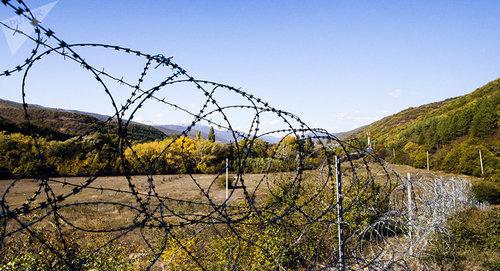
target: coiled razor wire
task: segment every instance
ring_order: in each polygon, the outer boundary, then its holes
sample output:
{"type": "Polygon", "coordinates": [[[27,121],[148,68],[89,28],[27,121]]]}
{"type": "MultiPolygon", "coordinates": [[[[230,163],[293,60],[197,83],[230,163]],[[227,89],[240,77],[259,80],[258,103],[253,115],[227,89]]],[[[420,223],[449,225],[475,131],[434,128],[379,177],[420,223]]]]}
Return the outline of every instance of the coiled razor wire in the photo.
{"type": "MultiPolygon", "coordinates": [[[[36,151],[36,170],[27,175],[15,177],[4,189],[1,201],[1,226],[0,251],[12,250],[12,240],[19,238],[33,246],[43,247],[51,260],[56,259],[66,270],[84,270],[96,255],[112,255],[113,248],[125,245],[127,257],[119,259],[125,263],[142,262],[134,269],[155,270],[292,270],[367,270],[408,269],[407,242],[403,240],[407,227],[400,222],[406,220],[406,210],[389,207],[402,179],[376,157],[355,142],[342,141],[325,130],[310,127],[294,114],[274,108],[263,100],[247,92],[229,85],[194,78],[182,67],[161,54],[154,55],[121,46],[91,43],[69,43],[37,21],[24,1],[2,0],[3,5],[31,22],[37,35],[32,37],[3,23],[2,26],[33,41],[34,48],[24,62],[0,73],[0,78],[22,73],[21,91],[25,120],[29,128],[32,123],[27,97],[29,93],[26,83],[33,71],[48,55],[56,55],[81,67],[84,73],[95,80],[109,99],[114,113],[104,122],[113,125],[117,138],[102,139],[112,150],[112,155],[102,167],[89,172],[88,177],[68,179],[51,177],[49,168],[54,165],[45,158],[37,132],[31,134],[36,151]],[[169,152],[175,143],[180,143],[181,166],[189,167],[186,137],[200,122],[230,132],[232,138],[234,187],[226,200],[216,194],[217,179],[225,172],[208,176],[192,174],[166,176],[157,171],[161,156],[169,152]],[[154,159],[145,161],[134,149],[128,131],[135,116],[147,102],[155,102],[171,110],[177,110],[191,117],[192,122],[172,139],[154,159]],[[137,79],[128,79],[96,67],[79,52],[84,47],[134,56],[146,63],[137,79]],[[277,150],[288,147],[284,141],[291,137],[295,139],[287,157],[275,151],[258,172],[252,175],[248,168],[248,161],[256,140],[277,134],[284,139],[275,144],[277,150]],[[204,96],[204,103],[198,111],[177,104],[161,95],[163,91],[179,85],[191,88],[204,96]],[[339,235],[346,252],[339,257],[338,202],[336,195],[335,155],[342,161],[344,231],[339,235]],[[247,131],[238,131],[228,117],[235,111],[252,114],[247,131]],[[264,116],[271,116],[285,124],[285,129],[262,131],[261,120],[264,116]],[[103,181],[104,167],[117,166],[123,174],[116,183],[103,181]],[[178,191],[164,191],[163,184],[181,182],[179,189],[189,186],[196,196],[179,195],[178,191]],[[111,92],[113,84],[129,89],[129,98],[120,105],[111,92]],[[129,151],[147,174],[143,177],[133,176],[129,159],[124,154],[129,151]],[[82,239],[97,243],[88,254],[81,255],[74,247],[75,240],[83,250],[82,239]],[[150,88],[144,86],[151,71],[161,72],[163,80],[150,88]],[[239,103],[224,104],[216,97],[220,95],[237,95],[239,103]],[[311,153],[305,151],[306,137],[310,137],[319,146],[311,153]],[[21,202],[12,199],[17,189],[25,190],[26,200],[21,202]],[[311,167],[311,155],[322,158],[321,163],[311,167]],[[278,162],[288,164],[288,170],[276,170],[278,162]],[[399,246],[387,245],[398,241],[399,246]]],[[[103,132],[103,125],[71,139],[75,144],[94,132],[103,132]]]]}

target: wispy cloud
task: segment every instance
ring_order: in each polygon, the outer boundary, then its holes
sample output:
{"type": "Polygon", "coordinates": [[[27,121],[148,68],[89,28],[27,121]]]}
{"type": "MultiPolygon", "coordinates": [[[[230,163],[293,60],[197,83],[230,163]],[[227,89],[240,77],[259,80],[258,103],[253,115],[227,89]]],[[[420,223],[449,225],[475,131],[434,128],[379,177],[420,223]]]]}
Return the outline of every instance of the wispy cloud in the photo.
{"type": "Polygon", "coordinates": [[[373,121],[378,119],[378,116],[370,115],[372,116],[367,116],[363,114],[358,110],[354,110],[356,111],[348,112],[339,112],[334,115],[335,119],[339,120],[340,121],[350,121],[356,123],[364,123],[369,121],[373,121]]]}
{"type": "Polygon", "coordinates": [[[397,90],[394,90],[388,93],[388,95],[394,98],[399,98],[401,95],[402,91],[399,89],[395,89],[397,90]]]}

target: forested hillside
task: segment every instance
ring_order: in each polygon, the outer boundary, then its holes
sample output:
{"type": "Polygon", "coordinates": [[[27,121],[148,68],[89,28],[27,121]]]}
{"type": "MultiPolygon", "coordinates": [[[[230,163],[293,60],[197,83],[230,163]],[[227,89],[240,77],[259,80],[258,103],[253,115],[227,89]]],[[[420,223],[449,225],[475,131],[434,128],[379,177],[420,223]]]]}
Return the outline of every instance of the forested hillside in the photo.
{"type": "MultiPolygon", "coordinates": [[[[55,139],[59,140],[68,139],[75,136],[85,135],[96,132],[106,134],[112,134],[117,132],[117,125],[115,121],[105,122],[106,116],[88,113],[50,108],[34,105],[29,105],[28,109],[31,125],[30,127],[26,121],[25,113],[22,104],[0,99],[0,131],[12,133],[18,132],[27,135],[34,133],[45,137],[49,139],[55,139]]],[[[128,128],[129,137],[133,140],[145,141],[161,139],[165,138],[165,134],[153,127],[136,123],[131,123],[128,128]]]]}
{"type": "Polygon", "coordinates": [[[484,162],[485,175],[494,175],[498,177],[500,165],[499,151],[500,143],[499,123],[500,109],[500,78],[485,85],[466,95],[414,108],[410,108],[369,125],[355,132],[353,136],[365,142],[367,132],[371,134],[375,150],[391,162],[411,165],[423,169],[426,165],[426,151],[430,153],[430,165],[431,169],[475,175],[481,175],[479,163],[479,150],[481,150],[484,162]]]}

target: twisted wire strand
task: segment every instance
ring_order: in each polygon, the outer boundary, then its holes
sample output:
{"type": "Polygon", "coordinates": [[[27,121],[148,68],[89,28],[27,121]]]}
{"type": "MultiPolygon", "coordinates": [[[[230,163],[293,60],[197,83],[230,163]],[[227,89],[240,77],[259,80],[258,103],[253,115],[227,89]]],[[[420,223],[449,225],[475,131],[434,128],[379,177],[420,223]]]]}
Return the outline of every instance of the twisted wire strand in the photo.
{"type": "MultiPolygon", "coordinates": [[[[153,55],[126,47],[96,43],[67,43],[49,28],[37,21],[24,1],[2,0],[3,5],[34,24],[35,37],[0,22],[2,26],[28,38],[35,46],[24,62],[0,74],[0,79],[19,74],[22,78],[20,89],[25,120],[29,127],[34,127],[27,100],[28,91],[27,82],[35,66],[42,65],[45,58],[55,55],[67,62],[77,64],[96,81],[110,102],[113,113],[103,122],[113,128],[118,138],[105,135],[101,143],[111,147],[112,153],[105,164],[89,173],[81,182],[52,177],[48,168],[62,162],[63,158],[50,161],[46,158],[40,141],[42,136],[33,131],[31,135],[36,151],[37,168],[25,175],[16,176],[4,189],[0,203],[2,231],[0,237],[0,250],[5,249],[10,239],[18,235],[28,236],[50,251],[71,270],[77,270],[81,263],[136,234],[140,236],[147,263],[144,269],[157,269],[159,265],[168,269],[176,254],[185,253],[189,260],[189,267],[205,270],[211,269],[204,257],[212,253],[201,254],[193,248],[193,243],[208,237],[221,239],[226,250],[225,269],[240,270],[249,248],[256,248],[280,270],[295,268],[290,263],[304,270],[340,270],[337,246],[331,243],[337,233],[338,205],[336,196],[334,155],[341,158],[345,200],[343,208],[345,219],[343,238],[348,250],[343,260],[348,270],[370,270],[409,269],[406,260],[406,242],[400,243],[399,247],[393,246],[405,230],[400,221],[406,218],[406,210],[390,210],[385,207],[399,189],[402,178],[380,159],[360,146],[357,141],[343,141],[324,129],[311,127],[294,114],[275,108],[260,98],[238,88],[222,83],[194,78],[182,67],[161,54],[153,55]],[[233,154],[236,190],[231,188],[228,199],[221,200],[214,195],[221,171],[206,185],[200,176],[191,172],[186,173],[187,180],[200,195],[196,199],[172,196],[164,193],[158,187],[164,183],[157,168],[162,163],[161,157],[179,145],[181,159],[180,166],[189,168],[188,136],[201,122],[229,132],[231,136],[230,144],[233,154]],[[183,131],[175,135],[152,160],[144,160],[134,148],[129,132],[135,116],[150,101],[184,113],[193,119],[183,131]],[[136,78],[125,78],[93,65],[78,51],[84,48],[111,51],[141,59],[144,65],[136,78]],[[100,209],[110,208],[127,214],[127,220],[121,224],[98,227],[79,225],[71,213],[84,212],[89,208],[100,209]],[[255,142],[271,135],[281,135],[281,140],[274,144],[276,150],[258,173],[253,185],[248,180],[248,164],[255,142]],[[162,91],[176,86],[188,86],[204,97],[201,108],[196,112],[162,96],[162,91]],[[93,249],[93,253],[75,262],[76,255],[71,248],[71,234],[107,237],[106,241],[93,249]],[[116,165],[123,173],[120,178],[127,188],[99,185],[109,167],[116,165]],[[239,131],[230,120],[230,111],[251,112],[252,116],[246,131],[239,131]],[[279,239],[278,254],[259,239],[259,233],[277,237],[280,231],[291,232],[289,239],[279,239]],[[17,187],[21,187],[28,182],[36,187],[23,203],[14,202],[11,198],[17,187]],[[284,128],[266,131],[262,126],[262,117],[269,114],[283,123],[284,128]],[[122,105],[113,94],[109,82],[130,90],[129,94],[122,105]],[[127,151],[144,171],[146,182],[137,181],[127,151]],[[225,104],[216,96],[220,93],[231,94],[240,99],[240,104],[225,104]],[[144,85],[153,70],[162,72],[162,79],[149,88],[144,85]],[[295,138],[291,157],[282,158],[279,150],[287,148],[286,138],[295,138]],[[53,227],[56,242],[38,231],[48,223],[53,227]],[[311,154],[306,151],[305,141],[308,136],[318,145],[311,154]],[[173,243],[177,246],[169,261],[161,259],[173,243]],[[322,157],[320,165],[313,167],[309,159],[314,155],[322,157]],[[275,170],[279,161],[291,166],[288,170],[275,170]],[[311,247],[301,250],[305,239],[311,247]],[[370,215],[377,218],[374,222],[365,220],[370,215]],[[264,190],[267,200],[259,199],[264,190]],[[86,193],[96,197],[82,199],[86,193]],[[254,232],[250,235],[245,230],[251,228],[254,232]]],[[[76,144],[95,132],[105,132],[104,124],[67,140],[76,144]]],[[[111,223],[104,214],[99,219],[111,223]]]]}

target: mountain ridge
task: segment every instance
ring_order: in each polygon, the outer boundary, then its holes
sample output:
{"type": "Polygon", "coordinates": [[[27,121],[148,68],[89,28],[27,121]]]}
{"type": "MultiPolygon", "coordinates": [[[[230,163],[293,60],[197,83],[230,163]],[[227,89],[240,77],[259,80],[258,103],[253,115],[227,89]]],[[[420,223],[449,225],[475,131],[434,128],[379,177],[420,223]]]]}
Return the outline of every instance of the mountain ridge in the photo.
{"type": "MultiPolygon", "coordinates": [[[[10,132],[18,132],[24,134],[30,134],[35,133],[53,139],[64,140],[75,136],[79,136],[98,131],[109,133],[113,133],[116,129],[116,125],[113,121],[105,123],[105,120],[109,119],[109,116],[81,111],[54,108],[33,104],[28,105],[28,113],[30,117],[30,126],[26,120],[23,104],[8,100],[0,99],[0,130],[10,132]]],[[[153,127],[134,122],[129,125],[129,135],[132,140],[155,140],[165,138],[164,134],[153,127]]]]}
{"type": "MultiPolygon", "coordinates": [[[[36,126],[36,132],[41,135],[54,139],[67,139],[71,137],[85,134],[93,130],[97,130],[99,126],[109,120],[111,116],[101,114],[69,109],[65,109],[48,107],[35,104],[28,104],[28,110],[31,118],[32,126],[36,126]]],[[[24,109],[22,103],[15,102],[10,100],[0,99],[0,131],[17,132],[25,134],[32,134],[27,125],[25,118],[24,109]]],[[[154,140],[160,140],[167,136],[172,136],[181,134],[189,125],[178,124],[150,125],[140,123],[132,121],[129,126],[129,134],[133,140],[149,141],[154,140]]],[[[227,143],[234,141],[233,135],[230,131],[226,131],[214,129],[216,141],[227,143]]],[[[200,131],[203,138],[207,138],[210,128],[209,126],[201,125],[195,125],[188,134],[189,137],[195,138],[198,131],[200,131]]],[[[262,138],[270,143],[276,143],[280,139],[270,136],[266,136],[262,138]]]]}

